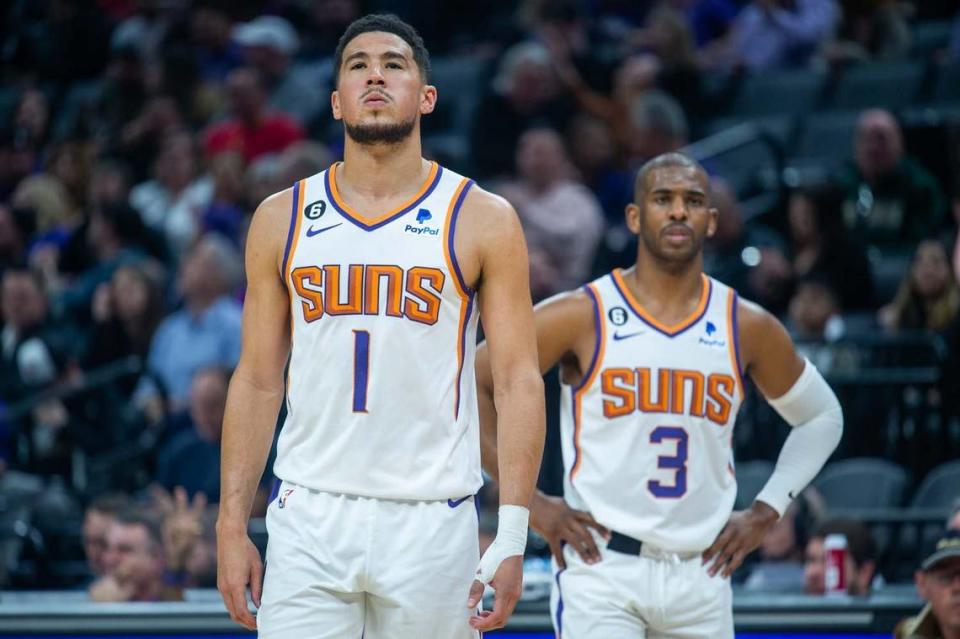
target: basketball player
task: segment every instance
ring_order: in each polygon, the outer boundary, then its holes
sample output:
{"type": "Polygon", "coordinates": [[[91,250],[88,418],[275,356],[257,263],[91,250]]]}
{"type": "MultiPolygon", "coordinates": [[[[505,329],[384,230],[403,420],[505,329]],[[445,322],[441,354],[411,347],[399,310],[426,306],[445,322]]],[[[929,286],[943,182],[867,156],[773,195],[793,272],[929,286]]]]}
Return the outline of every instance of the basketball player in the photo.
{"type": "Polygon", "coordinates": [[[537,368],[526,251],[518,218],[505,201],[476,187],[473,182],[421,157],[420,117],[434,111],[438,91],[428,84],[429,57],[418,34],[395,16],[370,15],[349,25],[335,52],[336,83],[331,107],[346,129],[344,161],[267,199],[254,214],[247,249],[248,290],[244,310],[242,355],[229,389],[223,437],[222,496],[218,526],[218,585],[233,619],[269,638],[466,638],[503,625],[519,597],[529,504],[543,448],[543,388],[537,368]],[[478,523],[472,497],[482,484],[474,363],[478,315],[487,335],[500,419],[502,483],[498,534],[481,561],[478,550],[478,523]],[[245,531],[255,488],[265,465],[277,413],[284,398],[289,410],[279,438],[275,473],[282,482],[266,516],[269,540],[262,594],[260,557],[245,531]],[[493,611],[476,612],[486,582],[497,592],[493,611]],[[246,607],[246,586],[259,610],[256,621],[246,607]],[[290,355],[285,398],[283,370],[290,355]]]}
{"type": "MultiPolygon", "coordinates": [[[[564,499],[535,495],[530,522],[550,543],[558,566],[551,608],[557,636],[567,639],[666,637],[733,638],[730,576],[793,499],[814,476],[839,442],[843,418],[835,396],[815,368],[798,356],[788,335],[777,319],[702,272],[702,246],[715,231],[718,212],[709,205],[708,178],[701,166],[675,152],[654,158],[640,170],[635,187],[635,202],[626,208],[627,226],[640,237],[636,266],[617,270],[577,290],[546,300],[534,312],[541,371],[560,365],[563,387],[561,426],[565,478],[564,499]],[[748,373],[771,404],[793,427],[769,482],[748,510],[731,514],[736,494],[731,438],[737,411],[743,399],[743,375],[748,373]]],[[[495,477],[497,441],[487,349],[481,347],[477,360],[485,467],[495,477]]]]}

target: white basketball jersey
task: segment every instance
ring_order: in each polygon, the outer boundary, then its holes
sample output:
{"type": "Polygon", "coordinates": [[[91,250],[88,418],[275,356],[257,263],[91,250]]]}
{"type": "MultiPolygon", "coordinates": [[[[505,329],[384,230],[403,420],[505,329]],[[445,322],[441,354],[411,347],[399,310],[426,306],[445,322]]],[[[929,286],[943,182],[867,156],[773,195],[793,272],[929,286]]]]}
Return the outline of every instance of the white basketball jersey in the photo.
{"type": "Polygon", "coordinates": [[[474,364],[478,312],[474,293],[464,282],[454,252],[454,236],[459,210],[473,182],[434,163],[418,195],[396,210],[368,222],[339,198],[334,167],[295,184],[291,225],[283,265],[283,276],[291,294],[292,348],[287,388],[288,414],[279,438],[275,471],[277,478],[317,490],[388,499],[434,500],[458,498],[474,494],[482,484],[474,364]]]}
{"type": "Polygon", "coordinates": [[[737,352],[736,313],[736,291],[704,275],[700,304],[692,315],[675,326],[665,326],[650,316],[634,299],[618,270],[585,286],[595,306],[596,345],[594,357],[579,387],[564,386],[561,413],[562,444],[565,470],[565,498],[572,507],[590,512],[603,526],[673,552],[701,551],[712,543],[731,513],[736,494],[731,438],[743,391],[737,352]]]}

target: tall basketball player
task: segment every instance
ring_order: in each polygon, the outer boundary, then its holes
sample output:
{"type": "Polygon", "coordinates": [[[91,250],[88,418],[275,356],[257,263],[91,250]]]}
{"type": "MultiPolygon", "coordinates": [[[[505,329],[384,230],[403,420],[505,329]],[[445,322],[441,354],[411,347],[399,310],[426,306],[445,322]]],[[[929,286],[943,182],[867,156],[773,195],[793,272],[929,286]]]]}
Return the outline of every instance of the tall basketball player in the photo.
{"type": "MultiPolygon", "coordinates": [[[[717,211],[709,205],[708,177],[696,161],[675,153],[655,157],[640,170],[635,187],[635,202],[626,209],[627,226],[640,237],[636,266],[617,270],[577,290],[545,301],[534,312],[541,371],[560,364],[563,386],[561,425],[565,480],[563,500],[536,494],[530,521],[550,542],[557,566],[551,609],[557,635],[565,639],[734,637],[729,576],[824,463],[841,438],[842,414],[835,396],[815,368],[798,356],[788,335],[777,319],[702,272],[702,246],[715,231],[717,211]],[[731,513],[736,494],[731,438],[737,411],[743,399],[743,375],[748,373],[768,401],[793,426],[771,478],[749,510],[731,513]]],[[[477,363],[485,468],[497,475],[497,440],[490,368],[492,346],[479,350],[477,363]]]]}
{"type": "Polygon", "coordinates": [[[536,359],[526,251],[518,219],[508,203],[421,156],[420,118],[434,110],[438,92],[429,83],[429,57],[417,32],[394,16],[371,15],[352,23],[335,51],[336,84],[331,107],[346,129],[344,161],[267,199],[254,214],[247,249],[248,291],[244,311],[242,356],[230,386],[224,426],[221,503],[218,524],[218,585],[233,619],[269,638],[466,638],[503,625],[519,597],[529,503],[539,466],[543,434],[543,390],[536,359]],[[481,485],[479,430],[474,364],[478,315],[487,335],[500,424],[502,483],[499,528],[494,542],[480,560],[474,495],[481,485]],[[275,473],[282,482],[267,515],[269,542],[261,599],[261,562],[245,530],[255,489],[264,467],[280,402],[286,400],[288,413],[279,438],[275,473]],[[497,591],[493,612],[476,611],[485,582],[497,591]],[[255,620],[245,605],[247,585],[260,612],[255,620]],[[283,371],[290,356],[285,398],[283,371]]]}

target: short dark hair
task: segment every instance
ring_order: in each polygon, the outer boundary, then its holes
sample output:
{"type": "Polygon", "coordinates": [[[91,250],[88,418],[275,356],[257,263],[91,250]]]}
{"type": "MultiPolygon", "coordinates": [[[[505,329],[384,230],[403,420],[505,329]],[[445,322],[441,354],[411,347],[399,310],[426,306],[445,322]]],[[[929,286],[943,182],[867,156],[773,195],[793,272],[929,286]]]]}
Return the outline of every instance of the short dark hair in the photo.
{"type": "Polygon", "coordinates": [[[130,507],[117,513],[115,520],[117,524],[125,526],[142,526],[147,533],[148,538],[155,552],[162,553],[163,547],[161,524],[155,517],[138,507],[130,507]]]}
{"type": "Polygon", "coordinates": [[[414,59],[419,69],[424,82],[429,81],[431,70],[430,57],[422,38],[414,28],[394,14],[369,14],[356,20],[349,25],[341,37],[335,50],[334,57],[334,85],[338,85],[339,73],[343,60],[343,53],[346,46],[354,39],[360,35],[371,32],[384,32],[396,35],[402,39],[411,47],[414,59]]]}
{"type": "MultiPolygon", "coordinates": [[[[676,152],[670,152],[656,156],[642,165],[637,174],[634,186],[634,196],[646,188],[646,180],[650,173],[658,169],[675,167],[692,168],[702,173],[709,178],[703,166],[696,160],[682,153],[676,152]]],[[[708,188],[708,197],[710,192],[708,188]]]]}
{"type": "Polygon", "coordinates": [[[860,521],[848,518],[836,518],[825,521],[819,525],[810,539],[822,539],[831,534],[840,534],[846,537],[849,551],[856,565],[861,568],[866,562],[876,561],[878,554],[876,541],[868,528],[860,521]]]}
{"type": "Polygon", "coordinates": [[[128,510],[131,506],[131,500],[127,495],[120,493],[105,493],[94,498],[90,503],[87,509],[87,513],[92,511],[116,517],[120,512],[128,510]]]}

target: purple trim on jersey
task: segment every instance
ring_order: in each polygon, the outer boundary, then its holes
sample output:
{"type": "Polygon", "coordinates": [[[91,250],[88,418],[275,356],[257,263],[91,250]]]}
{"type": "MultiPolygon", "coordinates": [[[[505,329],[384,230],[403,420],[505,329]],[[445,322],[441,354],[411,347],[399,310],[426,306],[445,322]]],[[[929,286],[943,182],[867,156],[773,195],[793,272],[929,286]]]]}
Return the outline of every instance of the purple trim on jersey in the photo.
{"type": "Polygon", "coordinates": [[[712,280],[706,278],[708,288],[706,301],[702,312],[686,326],[680,330],[674,333],[667,332],[649,322],[638,313],[634,309],[629,300],[627,295],[619,285],[616,279],[611,272],[609,276],[614,286],[632,313],[646,325],[669,338],[673,338],[682,334],[698,324],[706,314],[709,308],[713,290],[712,280]]]}
{"type": "Polygon", "coordinates": [[[268,507],[278,497],[280,489],[282,483],[279,478],[275,478],[268,500],[268,507]]]}
{"type": "MultiPolygon", "coordinates": [[[[562,594],[562,589],[560,583],[560,577],[567,568],[564,568],[557,571],[555,575],[555,582],[557,587],[558,597],[558,601],[555,619],[556,638],[561,639],[562,635],[562,617],[564,609],[562,594]]],[[[566,542],[561,542],[561,553],[562,553],[566,542]]]]}
{"type": "Polygon", "coordinates": [[[353,403],[353,412],[367,413],[367,401],[369,358],[369,348],[370,336],[369,332],[362,330],[354,330],[355,340],[353,403]]]}
{"type": "Polygon", "coordinates": [[[579,383],[572,389],[575,397],[577,392],[581,390],[585,384],[590,378],[595,368],[598,364],[598,358],[603,345],[600,343],[602,334],[601,323],[603,320],[600,309],[600,302],[597,298],[593,290],[588,286],[582,286],[583,290],[587,293],[590,298],[593,305],[594,313],[594,328],[595,336],[594,349],[590,363],[579,383]]]}
{"type": "Polygon", "coordinates": [[[471,188],[475,184],[473,180],[468,180],[459,195],[453,207],[447,237],[447,242],[448,252],[454,270],[454,274],[462,290],[468,293],[472,293],[472,289],[468,287],[461,272],[456,255],[454,244],[455,230],[459,212],[467,193],[471,188]]]}
{"type": "Polygon", "coordinates": [[[465,358],[467,331],[472,315],[475,295],[471,290],[467,302],[467,307],[459,341],[460,343],[460,351],[459,355],[461,364],[457,373],[457,377],[456,381],[458,392],[456,397],[455,414],[455,419],[459,418],[459,410],[460,400],[463,394],[461,386],[462,374],[465,362],[465,358]]]}
{"type": "Polygon", "coordinates": [[[743,375],[743,368],[741,362],[739,344],[738,317],[738,304],[739,298],[737,293],[734,289],[731,317],[732,325],[731,329],[733,336],[733,345],[736,362],[737,372],[742,380],[743,375]]]}
{"type": "Polygon", "coordinates": [[[285,282],[286,280],[288,271],[291,247],[293,243],[297,219],[299,212],[299,181],[293,185],[293,192],[291,218],[289,229],[282,262],[283,267],[282,276],[285,282]]]}
{"type": "Polygon", "coordinates": [[[338,205],[337,200],[333,197],[330,185],[330,173],[334,168],[328,169],[324,178],[324,186],[328,201],[344,218],[363,230],[368,231],[373,231],[401,217],[413,209],[417,207],[427,198],[431,195],[439,183],[443,172],[443,167],[438,165],[436,175],[431,183],[421,196],[407,206],[386,219],[374,224],[369,225],[355,218],[338,205]]]}

